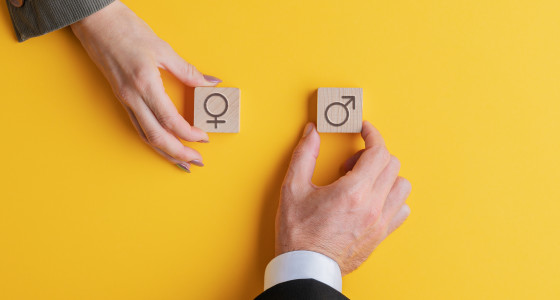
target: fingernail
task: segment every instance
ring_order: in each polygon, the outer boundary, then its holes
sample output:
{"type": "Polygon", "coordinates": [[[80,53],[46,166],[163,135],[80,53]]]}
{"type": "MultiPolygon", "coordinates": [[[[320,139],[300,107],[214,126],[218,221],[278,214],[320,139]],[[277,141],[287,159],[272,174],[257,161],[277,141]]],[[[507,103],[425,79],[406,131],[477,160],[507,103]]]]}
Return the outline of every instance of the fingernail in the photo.
{"type": "Polygon", "coordinates": [[[308,123],[305,128],[304,131],[303,137],[304,137],[308,136],[311,132],[313,128],[313,125],[310,123],[308,123]]]}
{"type": "Polygon", "coordinates": [[[209,140],[201,140],[197,142],[204,143],[209,143],[209,140]]]}
{"type": "Polygon", "coordinates": [[[213,76],[208,75],[204,75],[205,80],[206,80],[211,83],[221,83],[222,81],[222,80],[213,76]]]}
{"type": "Polygon", "coordinates": [[[188,173],[192,173],[190,171],[190,166],[188,164],[182,163],[177,164],[175,165],[180,168],[182,170],[188,173]]]}
{"type": "Polygon", "coordinates": [[[202,167],[205,165],[199,160],[193,160],[188,163],[193,164],[200,167],[202,167]]]}

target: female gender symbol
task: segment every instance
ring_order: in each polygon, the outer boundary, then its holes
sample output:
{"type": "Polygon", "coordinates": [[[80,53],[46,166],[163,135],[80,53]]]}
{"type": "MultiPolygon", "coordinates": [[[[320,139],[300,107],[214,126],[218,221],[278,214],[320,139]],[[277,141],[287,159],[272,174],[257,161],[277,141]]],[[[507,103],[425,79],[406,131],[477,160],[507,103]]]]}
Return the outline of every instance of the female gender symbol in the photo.
{"type": "Polygon", "coordinates": [[[204,105],[204,109],[208,115],[214,118],[214,120],[208,120],[205,122],[212,124],[214,124],[216,130],[218,127],[218,123],[226,123],[226,120],[217,120],[219,119],[217,118],[222,116],[227,112],[228,108],[228,102],[227,98],[223,95],[219,93],[213,93],[209,95],[205,98],[204,105]],[[224,110],[220,113],[218,114],[214,114],[209,111],[208,107],[208,103],[209,99],[214,96],[216,96],[220,98],[224,101],[225,105],[225,106],[224,110]]]}

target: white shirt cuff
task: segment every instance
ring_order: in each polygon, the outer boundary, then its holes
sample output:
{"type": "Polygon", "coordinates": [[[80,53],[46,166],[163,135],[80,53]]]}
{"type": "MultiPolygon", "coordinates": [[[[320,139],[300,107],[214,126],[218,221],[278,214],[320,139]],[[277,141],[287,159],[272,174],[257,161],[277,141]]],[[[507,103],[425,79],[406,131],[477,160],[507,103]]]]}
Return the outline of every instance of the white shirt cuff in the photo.
{"type": "Polygon", "coordinates": [[[287,281],[299,279],[314,279],[330,286],[340,292],[342,292],[342,278],[340,269],[337,263],[330,258],[320,253],[309,251],[292,251],[280,255],[274,258],[266,267],[264,285],[265,290],[273,286],[287,281]]]}

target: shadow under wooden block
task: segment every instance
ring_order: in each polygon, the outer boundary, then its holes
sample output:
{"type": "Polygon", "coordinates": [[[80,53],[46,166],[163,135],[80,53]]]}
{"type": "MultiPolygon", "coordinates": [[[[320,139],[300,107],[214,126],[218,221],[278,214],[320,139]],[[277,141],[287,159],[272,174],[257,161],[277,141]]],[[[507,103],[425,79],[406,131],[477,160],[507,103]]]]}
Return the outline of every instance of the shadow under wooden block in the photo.
{"type": "Polygon", "coordinates": [[[308,99],[308,103],[309,121],[310,121],[316,124],[317,124],[317,99],[318,95],[317,90],[315,90],[309,95],[308,99]]]}
{"type": "Polygon", "coordinates": [[[207,132],[236,133],[240,131],[240,91],[238,88],[208,87],[196,87],[194,94],[194,125],[199,128],[207,132]]]}
{"type": "Polygon", "coordinates": [[[184,95],[184,100],[183,115],[186,121],[190,124],[194,126],[194,92],[195,88],[186,86],[185,88],[184,95]]]}
{"type": "Polygon", "coordinates": [[[317,128],[319,132],[346,133],[357,133],[362,131],[362,116],[363,92],[361,88],[319,88],[317,94],[317,128]]]}

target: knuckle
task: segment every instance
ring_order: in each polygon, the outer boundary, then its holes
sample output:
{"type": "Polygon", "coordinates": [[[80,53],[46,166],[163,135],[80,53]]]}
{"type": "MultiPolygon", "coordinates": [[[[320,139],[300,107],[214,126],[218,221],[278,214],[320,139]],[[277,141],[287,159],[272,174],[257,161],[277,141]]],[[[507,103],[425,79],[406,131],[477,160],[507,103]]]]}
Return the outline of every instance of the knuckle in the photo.
{"type": "Polygon", "coordinates": [[[409,205],[405,204],[403,207],[403,209],[405,212],[405,216],[408,217],[410,215],[411,211],[411,209],[409,205]]]}
{"type": "Polygon", "coordinates": [[[281,198],[284,199],[288,199],[293,198],[296,194],[297,186],[293,181],[283,182],[281,189],[281,198]]]}
{"type": "Polygon", "coordinates": [[[134,93],[128,86],[124,86],[118,88],[115,93],[118,99],[119,99],[124,103],[128,105],[132,102],[132,100],[134,93]]]}
{"type": "Polygon", "coordinates": [[[404,213],[405,217],[404,217],[405,219],[408,218],[409,214],[410,216],[411,210],[411,209],[409,205],[405,204],[403,208],[405,212],[404,213]]]}
{"type": "Polygon", "coordinates": [[[177,124],[177,120],[175,116],[170,115],[166,114],[161,114],[158,118],[159,121],[162,126],[167,129],[172,130],[174,129],[176,124],[177,124]]]}
{"type": "Polygon", "coordinates": [[[146,138],[150,145],[151,145],[158,148],[163,148],[165,145],[165,143],[163,135],[157,131],[146,131],[145,134],[146,134],[146,138]]]}
{"type": "Polygon", "coordinates": [[[378,156],[383,162],[387,163],[390,161],[391,157],[391,155],[386,147],[382,146],[380,146],[376,148],[374,152],[376,156],[378,156]]]}
{"type": "Polygon", "coordinates": [[[346,196],[345,198],[350,202],[351,206],[355,207],[359,207],[362,206],[364,195],[363,191],[361,189],[357,189],[353,188],[355,189],[351,189],[346,192],[346,196]]]}
{"type": "Polygon", "coordinates": [[[192,78],[196,75],[195,74],[197,71],[196,67],[185,61],[182,65],[182,73],[184,73],[186,77],[191,78],[192,78]]]}
{"type": "Polygon", "coordinates": [[[378,222],[382,217],[381,209],[375,206],[373,206],[368,212],[368,219],[374,224],[381,223],[385,223],[383,222],[378,222]]]}
{"type": "Polygon", "coordinates": [[[375,159],[374,160],[385,164],[389,163],[391,159],[391,155],[385,146],[376,146],[369,149],[365,151],[369,154],[366,154],[370,156],[375,159]]]}
{"type": "Polygon", "coordinates": [[[197,68],[193,65],[189,63],[186,63],[187,67],[188,66],[190,73],[190,75],[194,77],[198,72],[197,68]]]}
{"type": "Polygon", "coordinates": [[[371,234],[375,235],[375,236],[386,231],[391,221],[383,214],[382,214],[381,210],[375,207],[371,207],[367,212],[365,223],[367,228],[369,228],[371,234]]]}
{"type": "Polygon", "coordinates": [[[400,185],[399,186],[401,193],[405,194],[409,194],[411,191],[412,187],[410,181],[404,178],[400,178],[400,182],[399,180],[400,185]]]}
{"type": "Polygon", "coordinates": [[[401,164],[400,160],[396,157],[392,155],[390,155],[390,163],[395,170],[400,170],[401,166],[401,164]]]}
{"type": "Polygon", "coordinates": [[[292,161],[297,161],[304,157],[305,153],[305,151],[304,151],[298,147],[298,148],[295,149],[292,155],[292,161]]]}
{"type": "Polygon", "coordinates": [[[390,220],[386,220],[385,218],[382,218],[382,220],[377,222],[376,225],[375,231],[376,235],[381,236],[385,236],[390,230],[391,225],[390,220]]]}
{"type": "Polygon", "coordinates": [[[150,67],[140,67],[133,73],[134,83],[135,86],[138,90],[143,91],[148,91],[151,87],[154,82],[155,77],[158,75],[154,68],[150,67]]]}

